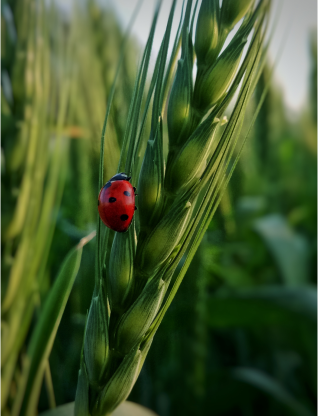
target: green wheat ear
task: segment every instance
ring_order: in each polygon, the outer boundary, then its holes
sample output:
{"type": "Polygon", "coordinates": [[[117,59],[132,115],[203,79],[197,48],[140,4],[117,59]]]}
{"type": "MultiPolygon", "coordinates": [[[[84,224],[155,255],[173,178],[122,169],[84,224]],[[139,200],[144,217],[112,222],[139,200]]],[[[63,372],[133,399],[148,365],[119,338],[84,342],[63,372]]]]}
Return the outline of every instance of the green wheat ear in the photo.
{"type": "MultiPolygon", "coordinates": [[[[140,208],[136,214],[136,220],[127,235],[115,235],[110,255],[106,255],[108,232],[102,233],[102,222],[98,218],[95,289],[88,318],[75,404],[75,414],[98,416],[110,414],[129,394],[138,376],[154,336],[177,290],[210,222],[239,157],[243,145],[233,159],[244,117],[246,108],[265,63],[265,37],[271,0],[261,0],[256,7],[251,0],[224,0],[220,9],[218,0],[203,0],[197,17],[195,38],[193,30],[197,7],[188,0],[182,13],[170,57],[168,51],[176,1],[173,1],[165,33],[157,59],[144,106],[142,105],[154,35],[160,4],[156,8],[151,29],[136,80],[122,148],[118,171],[132,172],[132,182],[137,183],[140,196],[140,208]],[[143,138],[143,129],[152,98],[151,121],[151,134],[146,144],[143,138]],[[224,113],[235,97],[234,106],[228,121],[220,134],[215,134],[224,119],[224,113]],[[241,25],[227,47],[222,50],[230,32],[241,19],[241,25]],[[167,109],[167,130],[163,129],[164,112],[169,89],[171,91],[167,109]],[[192,77],[194,61],[198,69],[194,82],[192,77]],[[145,149],[142,165],[138,162],[141,149],[145,149]],[[184,256],[182,271],[176,272],[178,264],[184,256]],[[168,139],[168,154],[165,159],[163,148],[168,139]],[[180,43],[182,55],[177,63],[180,43]],[[228,166],[231,162],[233,167],[229,172],[228,166]]],[[[102,132],[99,187],[103,184],[103,159],[105,130],[114,91],[113,87],[102,132]]]]}

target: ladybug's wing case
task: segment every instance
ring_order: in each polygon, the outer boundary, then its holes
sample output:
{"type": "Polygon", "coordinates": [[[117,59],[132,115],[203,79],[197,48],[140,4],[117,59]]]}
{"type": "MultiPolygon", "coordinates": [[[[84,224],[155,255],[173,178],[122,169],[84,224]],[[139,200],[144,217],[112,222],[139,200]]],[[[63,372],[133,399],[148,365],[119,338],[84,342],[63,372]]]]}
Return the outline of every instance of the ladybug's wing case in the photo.
{"type": "Polygon", "coordinates": [[[119,180],[117,181],[110,181],[104,186],[100,192],[99,199],[99,204],[98,208],[100,216],[105,225],[117,232],[123,232],[127,231],[131,223],[135,209],[135,196],[133,186],[127,181],[119,180]]]}

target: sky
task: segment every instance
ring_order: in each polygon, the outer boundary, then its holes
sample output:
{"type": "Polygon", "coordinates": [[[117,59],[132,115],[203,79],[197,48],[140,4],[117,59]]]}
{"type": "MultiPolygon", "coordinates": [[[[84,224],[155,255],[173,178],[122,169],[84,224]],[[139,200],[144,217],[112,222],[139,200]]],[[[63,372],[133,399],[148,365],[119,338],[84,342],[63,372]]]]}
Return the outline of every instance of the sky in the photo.
{"type": "MultiPolygon", "coordinates": [[[[270,47],[270,56],[273,61],[279,54],[279,59],[275,75],[277,83],[281,86],[284,92],[285,102],[290,109],[297,111],[305,105],[308,94],[308,79],[310,72],[309,37],[311,30],[317,27],[317,2],[314,0],[273,0],[273,7],[272,16],[276,17],[278,13],[279,18],[270,47]],[[282,43],[284,47],[280,50],[282,43]]],[[[154,10],[155,0],[144,0],[132,29],[132,33],[143,46],[147,39],[154,10]]],[[[127,26],[138,0],[104,0],[100,3],[112,4],[124,28],[127,26]]],[[[160,13],[154,45],[155,50],[158,51],[168,17],[171,0],[163,0],[162,8],[160,13]]],[[[182,0],[177,0],[177,10],[181,10],[182,0]]],[[[177,25],[177,18],[173,30],[176,31],[177,25]]]]}

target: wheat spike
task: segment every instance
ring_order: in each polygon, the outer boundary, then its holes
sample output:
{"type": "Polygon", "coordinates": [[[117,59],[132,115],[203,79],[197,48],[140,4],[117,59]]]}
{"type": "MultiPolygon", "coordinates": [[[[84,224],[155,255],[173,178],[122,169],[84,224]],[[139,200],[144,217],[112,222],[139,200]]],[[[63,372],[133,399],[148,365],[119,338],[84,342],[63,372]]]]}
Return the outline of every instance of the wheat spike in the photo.
{"type": "MultiPolygon", "coordinates": [[[[85,414],[99,416],[110,414],[129,394],[138,376],[156,331],[181,282],[187,268],[215,211],[229,178],[227,167],[233,158],[233,153],[242,124],[246,107],[264,65],[264,41],[270,7],[270,0],[262,0],[255,6],[252,0],[224,0],[220,8],[218,0],[203,0],[198,13],[195,36],[194,25],[197,14],[191,0],[188,0],[182,15],[171,55],[168,60],[168,50],[172,21],[175,11],[175,0],[172,5],[168,22],[148,92],[145,112],[141,115],[141,104],[159,6],[157,6],[151,30],[137,78],[118,171],[132,172],[132,179],[140,189],[140,208],[136,214],[136,219],[126,236],[115,235],[108,265],[103,263],[107,257],[101,250],[108,245],[102,235],[99,220],[96,287],[87,323],[76,402],[82,400],[86,407],[87,395],[82,393],[85,386],[89,386],[89,409],[85,414]],[[142,146],[143,124],[153,96],[151,131],[141,168],[137,162],[142,146]],[[165,139],[163,126],[165,103],[170,88],[171,92],[167,108],[168,156],[164,157],[163,144],[165,139]],[[222,128],[225,110],[235,97],[233,110],[226,125],[222,128]],[[222,49],[232,29],[241,20],[240,26],[228,46],[222,49]],[[177,265],[185,254],[185,261],[181,272],[176,272],[177,265]],[[192,78],[194,63],[197,67],[196,79],[192,78]],[[176,65],[180,42],[182,55],[176,65]],[[176,66],[176,71],[172,86],[170,80],[176,66]],[[100,349],[101,340],[105,345],[100,349]]],[[[82,407],[77,403],[76,414],[83,415],[82,407]]]]}

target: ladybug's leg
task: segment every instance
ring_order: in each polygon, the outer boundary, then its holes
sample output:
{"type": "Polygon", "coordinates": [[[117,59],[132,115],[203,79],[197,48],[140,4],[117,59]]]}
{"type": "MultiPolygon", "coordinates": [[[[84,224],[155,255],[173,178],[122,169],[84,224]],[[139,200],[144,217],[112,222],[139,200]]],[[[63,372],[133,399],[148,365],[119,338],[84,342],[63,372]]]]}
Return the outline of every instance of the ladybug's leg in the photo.
{"type": "Polygon", "coordinates": [[[136,187],[133,187],[134,193],[136,191],[136,187]]]}
{"type": "Polygon", "coordinates": [[[137,210],[138,209],[136,205],[134,209],[137,210]]]}

